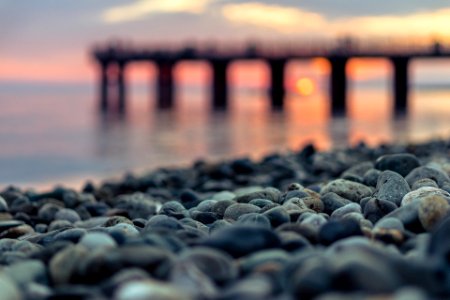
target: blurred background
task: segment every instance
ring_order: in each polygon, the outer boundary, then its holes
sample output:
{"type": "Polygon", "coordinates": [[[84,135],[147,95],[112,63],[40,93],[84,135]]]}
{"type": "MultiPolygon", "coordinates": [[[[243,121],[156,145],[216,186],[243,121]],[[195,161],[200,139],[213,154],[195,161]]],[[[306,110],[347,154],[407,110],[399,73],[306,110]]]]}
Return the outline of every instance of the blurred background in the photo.
{"type": "Polygon", "coordinates": [[[265,61],[241,60],[232,62],[228,69],[229,91],[229,106],[227,112],[212,112],[210,107],[211,69],[205,62],[181,62],[175,66],[175,105],[170,111],[157,110],[155,95],[156,67],[149,63],[133,64],[126,69],[127,91],[127,109],[124,115],[98,113],[99,70],[91,56],[92,46],[114,40],[141,45],[208,43],[212,44],[289,43],[310,45],[319,42],[350,38],[356,41],[374,41],[382,44],[431,45],[438,40],[443,46],[450,44],[450,4],[440,0],[421,1],[299,0],[268,1],[220,0],[79,0],[75,1],[57,0],[0,0],[0,188],[11,184],[27,187],[45,188],[58,183],[77,188],[87,179],[96,181],[121,175],[127,171],[140,172],[162,166],[188,165],[200,157],[212,160],[242,156],[257,158],[276,151],[296,150],[308,143],[313,143],[321,150],[355,144],[362,140],[372,146],[393,142],[417,142],[450,137],[450,59],[415,59],[409,64],[410,88],[407,114],[399,118],[392,113],[391,63],[384,59],[350,59],[346,68],[349,84],[346,116],[331,117],[328,90],[330,66],[324,58],[288,61],[285,71],[286,92],[284,111],[272,112],[267,92],[271,75],[265,61]]]}

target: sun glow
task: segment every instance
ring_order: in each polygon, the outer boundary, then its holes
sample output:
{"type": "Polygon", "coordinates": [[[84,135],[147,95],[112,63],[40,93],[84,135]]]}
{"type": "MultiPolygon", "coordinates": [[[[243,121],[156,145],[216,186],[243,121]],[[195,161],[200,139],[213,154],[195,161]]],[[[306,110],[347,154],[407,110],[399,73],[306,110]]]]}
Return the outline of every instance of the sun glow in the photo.
{"type": "Polygon", "coordinates": [[[295,86],[296,92],[300,95],[304,96],[308,96],[312,95],[315,91],[316,90],[316,86],[313,80],[309,78],[305,77],[301,78],[299,78],[296,82],[295,86]]]}

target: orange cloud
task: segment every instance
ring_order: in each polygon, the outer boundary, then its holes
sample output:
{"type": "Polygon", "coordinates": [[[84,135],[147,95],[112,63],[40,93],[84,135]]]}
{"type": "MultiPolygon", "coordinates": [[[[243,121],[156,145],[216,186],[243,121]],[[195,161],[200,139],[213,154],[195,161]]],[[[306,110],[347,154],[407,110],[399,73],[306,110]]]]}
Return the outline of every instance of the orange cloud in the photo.
{"type": "Polygon", "coordinates": [[[360,17],[352,18],[348,20],[339,20],[334,24],[337,32],[345,32],[345,31],[367,36],[376,35],[400,36],[398,35],[410,36],[450,35],[450,8],[428,12],[416,13],[402,16],[388,15],[382,16],[360,17]]]}
{"type": "Polygon", "coordinates": [[[303,10],[297,8],[277,5],[270,5],[257,2],[247,2],[249,3],[231,4],[223,5],[222,12],[223,16],[228,20],[234,23],[248,25],[254,25],[272,29],[284,33],[290,33],[301,32],[319,29],[327,24],[321,15],[303,10]]]}
{"type": "Polygon", "coordinates": [[[107,23],[119,23],[132,21],[141,19],[149,15],[156,13],[171,13],[184,12],[198,14],[203,12],[211,0],[162,0],[164,1],[156,0],[140,0],[132,3],[113,7],[106,10],[102,15],[102,20],[107,23]]]}

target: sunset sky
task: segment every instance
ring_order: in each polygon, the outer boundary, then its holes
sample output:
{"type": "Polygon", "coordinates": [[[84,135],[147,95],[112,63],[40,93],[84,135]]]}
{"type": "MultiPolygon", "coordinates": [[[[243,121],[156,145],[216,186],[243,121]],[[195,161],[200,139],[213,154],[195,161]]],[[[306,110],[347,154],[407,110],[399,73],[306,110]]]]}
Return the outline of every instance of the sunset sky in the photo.
{"type": "Polygon", "coordinates": [[[436,0],[425,1],[421,0],[396,1],[388,0],[371,1],[351,0],[283,0],[279,1],[199,0],[47,0],[32,1],[22,0],[0,0],[0,82],[23,82],[34,81],[57,82],[92,82],[95,74],[88,55],[89,48],[96,43],[116,39],[122,39],[138,43],[200,41],[240,41],[253,40],[308,41],[318,39],[330,39],[346,36],[368,39],[400,38],[415,41],[438,39],[450,42],[450,5],[448,1],[436,0]]]}

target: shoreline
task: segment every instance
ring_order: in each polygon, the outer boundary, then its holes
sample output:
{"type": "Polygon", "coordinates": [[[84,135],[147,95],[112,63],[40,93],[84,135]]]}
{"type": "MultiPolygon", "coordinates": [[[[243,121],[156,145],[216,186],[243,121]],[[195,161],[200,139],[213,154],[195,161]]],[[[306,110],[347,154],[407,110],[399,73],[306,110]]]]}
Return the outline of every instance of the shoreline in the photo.
{"type": "Polygon", "coordinates": [[[200,160],[187,167],[160,168],[138,176],[129,174],[120,179],[94,184],[86,183],[81,190],[59,187],[44,193],[10,187],[0,191],[0,285],[6,299],[56,299],[75,296],[81,299],[181,299],[192,300],[271,299],[275,300],[312,299],[341,299],[352,297],[367,299],[377,296],[388,296],[392,299],[436,299],[450,296],[450,263],[450,140],[436,140],[420,144],[394,144],[369,147],[362,143],[348,148],[319,152],[310,144],[297,151],[281,154],[274,153],[257,160],[245,158],[213,162],[200,160]]]}

